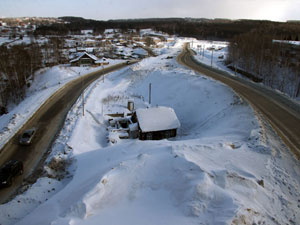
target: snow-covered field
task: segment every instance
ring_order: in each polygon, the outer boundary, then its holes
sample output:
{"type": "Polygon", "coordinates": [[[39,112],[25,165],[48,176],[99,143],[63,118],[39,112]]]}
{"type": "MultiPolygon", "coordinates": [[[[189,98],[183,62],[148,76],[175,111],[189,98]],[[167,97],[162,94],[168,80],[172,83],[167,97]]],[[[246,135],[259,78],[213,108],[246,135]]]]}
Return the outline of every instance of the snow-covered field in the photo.
{"type": "Polygon", "coordinates": [[[198,40],[191,38],[192,39],[187,39],[190,43],[190,47],[197,53],[196,58],[198,60],[204,63],[213,67],[221,69],[230,71],[224,64],[224,59],[225,61],[227,55],[229,42],[212,41],[204,40],[198,40]]]}
{"type": "MultiPolygon", "coordinates": [[[[300,218],[300,179],[299,164],[264,122],[259,119],[248,104],[241,99],[230,89],[222,84],[186,69],[176,63],[175,57],[180,49],[184,40],[179,40],[176,44],[160,50],[161,55],[154,58],[148,58],[136,64],[106,76],[104,84],[101,79],[93,83],[86,92],[85,117],[81,113],[81,99],[70,111],[60,135],[53,146],[53,150],[48,159],[45,168],[51,178],[43,177],[25,192],[9,202],[0,206],[0,224],[62,225],[89,224],[171,224],[300,224],[300,218]],[[115,144],[107,143],[106,113],[123,112],[129,99],[135,101],[135,107],[148,107],[148,85],[152,83],[152,106],[160,105],[174,108],[181,125],[176,138],[158,141],[120,140],[115,144]],[[68,163],[68,177],[58,182],[57,173],[51,166],[53,160],[68,163]]],[[[23,111],[19,111],[20,115],[24,116],[23,111]]]]}

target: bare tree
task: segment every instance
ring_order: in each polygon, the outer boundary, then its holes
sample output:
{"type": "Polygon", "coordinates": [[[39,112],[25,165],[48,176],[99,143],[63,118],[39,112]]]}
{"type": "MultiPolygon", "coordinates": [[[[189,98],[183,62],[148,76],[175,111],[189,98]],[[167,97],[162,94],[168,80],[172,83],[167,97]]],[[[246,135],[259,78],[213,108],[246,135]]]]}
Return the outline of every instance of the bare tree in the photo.
{"type": "Polygon", "coordinates": [[[29,82],[29,79],[32,79],[32,76],[35,70],[41,67],[41,56],[39,47],[36,45],[15,45],[9,48],[2,46],[0,48],[0,71],[1,77],[0,81],[1,83],[0,87],[1,99],[1,103],[3,107],[6,107],[9,102],[13,102],[17,104],[25,97],[26,87],[29,82]]]}
{"type": "Polygon", "coordinates": [[[149,47],[154,44],[153,38],[152,38],[148,36],[145,38],[145,43],[147,47],[149,47]]]}

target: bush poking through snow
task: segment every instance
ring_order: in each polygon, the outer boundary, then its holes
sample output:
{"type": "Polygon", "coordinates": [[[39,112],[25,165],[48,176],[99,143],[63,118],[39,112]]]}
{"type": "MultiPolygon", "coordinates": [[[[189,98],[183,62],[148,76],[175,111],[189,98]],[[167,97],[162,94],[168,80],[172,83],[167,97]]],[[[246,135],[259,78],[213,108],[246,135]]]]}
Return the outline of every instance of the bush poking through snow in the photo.
{"type": "Polygon", "coordinates": [[[118,102],[118,101],[126,99],[127,100],[130,98],[126,96],[116,95],[108,95],[107,97],[102,99],[102,103],[105,104],[107,104],[113,102],[118,102]]]}
{"type": "Polygon", "coordinates": [[[57,157],[53,157],[50,161],[44,168],[47,173],[47,176],[50,178],[54,178],[60,180],[67,177],[69,174],[68,170],[67,169],[72,162],[72,160],[70,159],[58,156],[57,157]]]}
{"type": "Polygon", "coordinates": [[[257,182],[260,186],[264,187],[264,180],[258,180],[257,182]]]}

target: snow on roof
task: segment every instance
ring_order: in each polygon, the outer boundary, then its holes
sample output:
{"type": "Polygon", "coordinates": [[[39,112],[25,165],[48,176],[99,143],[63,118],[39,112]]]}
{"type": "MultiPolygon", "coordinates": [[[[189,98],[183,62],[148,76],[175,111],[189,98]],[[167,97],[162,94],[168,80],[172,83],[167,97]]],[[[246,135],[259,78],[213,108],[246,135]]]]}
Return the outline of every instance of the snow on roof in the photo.
{"type": "Polygon", "coordinates": [[[140,128],[144,132],[158,131],[165,130],[176,129],[180,127],[180,123],[173,109],[168,107],[160,106],[161,107],[146,108],[142,109],[138,109],[136,110],[136,114],[138,119],[140,128]]]}
{"type": "Polygon", "coordinates": [[[83,34],[87,34],[91,33],[92,35],[93,31],[94,30],[81,30],[82,35],[83,34]]]}
{"type": "Polygon", "coordinates": [[[150,28],[146,28],[148,29],[140,29],[140,34],[144,35],[147,34],[155,32],[150,28]]]}
{"type": "Polygon", "coordinates": [[[175,41],[175,38],[173,37],[168,37],[167,40],[170,41],[175,41]]]}
{"type": "Polygon", "coordinates": [[[95,56],[86,52],[81,52],[83,53],[79,53],[77,58],[74,59],[70,61],[71,63],[74,62],[78,61],[79,59],[85,55],[86,55],[95,61],[99,59],[95,56]]]}
{"type": "Polygon", "coordinates": [[[120,29],[105,29],[104,34],[110,34],[120,32],[120,29]]]}
{"type": "Polygon", "coordinates": [[[104,34],[114,33],[114,29],[105,29],[104,34]]]}

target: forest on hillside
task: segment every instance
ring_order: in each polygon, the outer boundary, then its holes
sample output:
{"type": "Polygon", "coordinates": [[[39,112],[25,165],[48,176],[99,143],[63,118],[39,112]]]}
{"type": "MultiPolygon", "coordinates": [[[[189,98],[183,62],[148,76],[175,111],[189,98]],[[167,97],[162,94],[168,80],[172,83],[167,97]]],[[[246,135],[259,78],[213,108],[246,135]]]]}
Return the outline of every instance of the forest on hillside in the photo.
{"type": "MultiPolygon", "coordinates": [[[[103,33],[105,29],[116,28],[126,31],[128,29],[137,29],[152,28],[153,30],[166,32],[171,35],[194,37],[198,39],[219,40],[231,40],[234,36],[245,33],[262,26],[276,26],[280,25],[283,26],[291,24],[289,23],[284,23],[259,20],[239,20],[217,19],[207,19],[177,18],[167,18],[139,19],[117,20],[99,21],[86,19],[78,17],[60,17],[61,20],[65,21],[65,23],[57,23],[50,25],[42,25],[38,27],[35,33],[37,35],[48,35],[50,34],[57,35],[80,34],[81,30],[88,29],[93,30],[95,34],[99,33],[103,33]]],[[[290,33],[289,28],[287,33],[284,29],[282,33],[283,38],[300,38],[299,33],[290,33]]],[[[297,22],[296,25],[300,26],[297,22]]]]}

